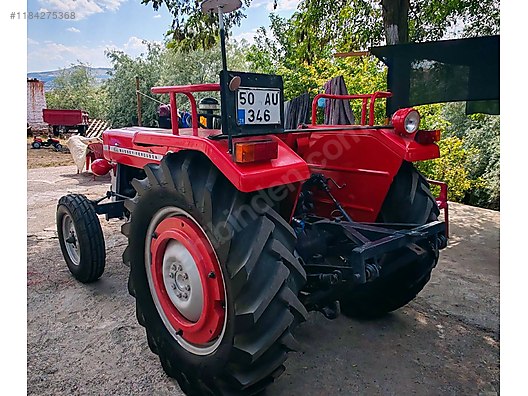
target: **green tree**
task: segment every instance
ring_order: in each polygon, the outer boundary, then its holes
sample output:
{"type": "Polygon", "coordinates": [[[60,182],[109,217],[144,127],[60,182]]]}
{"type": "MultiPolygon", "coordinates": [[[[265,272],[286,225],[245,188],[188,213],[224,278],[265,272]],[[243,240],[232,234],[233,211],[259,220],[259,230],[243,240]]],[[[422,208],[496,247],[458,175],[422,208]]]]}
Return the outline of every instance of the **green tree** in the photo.
{"type": "MultiPolygon", "coordinates": [[[[113,66],[106,88],[109,94],[108,107],[108,117],[114,126],[122,126],[137,125],[137,114],[136,75],[140,80],[140,92],[147,96],[142,96],[142,125],[149,126],[157,126],[157,110],[161,102],[169,103],[169,95],[156,95],[151,93],[151,88],[155,86],[168,86],[211,83],[217,83],[219,79],[219,72],[221,68],[221,55],[217,49],[197,50],[186,52],[180,49],[173,48],[169,49],[158,45],[149,44],[145,53],[135,59],[120,51],[111,51],[107,54],[113,66]]],[[[243,71],[249,69],[249,64],[243,55],[242,50],[244,43],[240,44],[235,43],[228,46],[227,52],[229,64],[235,69],[243,71]]],[[[177,95],[177,109],[190,111],[188,100],[185,95],[177,95]]],[[[207,92],[194,94],[197,101],[206,96],[220,97],[217,92],[207,92]]]]}
{"type": "MultiPolygon", "coordinates": [[[[246,57],[250,65],[251,70],[264,73],[276,73],[282,75],[284,80],[284,91],[285,99],[289,100],[305,92],[315,95],[321,91],[323,85],[332,78],[340,75],[344,77],[349,93],[370,93],[386,89],[386,70],[380,67],[378,61],[370,57],[350,58],[333,58],[329,46],[321,47],[317,52],[317,56],[307,59],[303,57],[303,45],[308,45],[303,37],[298,37],[298,24],[303,22],[295,17],[287,19],[271,15],[271,26],[269,31],[263,27],[258,30],[255,42],[246,52],[246,57]]],[[[385,118],[384,107],[384,101],[378,99],[376,109],[376,119],[381,121],[385,118]]],[[[353,101],[352,106],[356,119],[360,119],[361,109],[361,101],[353,101]]]]}
{"type": "MultiPolygon", "coordinates": [[[[149,44],[146,53],[141,55],[135,59],[121,51],[111,51],[107,52],[107,56],[110,60],[113,66],[110,72],[110,77],[106,83],[106,88],[108,92],[108,118],[114,127],[119,127],[137,125],[137,106],[136,83],[136,76],[139,77],[140,83],[139,91],[146,95],[153,96],[150,92],[151,87],[158,85],[159,77],[162,70],[162,47],[154,44],[149,44]]],[[[156,112],[158,103],[143,97],[142,100],[142,125],[149,126],[156,126],[156,112]]]]}
{"type": "Polygon", "coordinates": [[[46,100],[48,108],[57,109],[80,109],[88,112],[91,118],[98,118],[105,119],[107,98],[107,93],[103,85],[97,83],[96,79],[88,64],[80,62],[68,68],[61,69],[54,80],[52,90],[46,92],[46,100]]]}
{"type": "Polygon", "coordinates": [[[450,189],[449,199],[471,205],[493,209],[500,209],[500,116],[495,116],[479,114],[469,116],[465,115],[465,102],[418,106],[422,116],[421,127],[425,129],[442,129],[443,137],[440,144],[442,158],[418,164],[419,168],[428,178],[447,181],[450,189]]]}
{"type": "MultiPolygon", "coordinates": [[[[440,151],[440,157],[436,159],[416,163],[417,168],[427,177],[433,179],[445,182],[449,185],[448,196],[449,201],[462,202],[468,191],[482,181],[480,180],[471,180],[469,175],[468,168],[471,161],[477,155],[477,151],[465,149],[463,140],[456,137],[443,138],[439,143],[440,151]]],[[[433,193],[437,192],[437,188],[433,188],[433,193]]]]}
{"type": "MultiPolygon", "coordinates": [[[[166,35],[172,38],[171,46],[180,48],[185,51],[190,51],[200,49],[208,49],[213,47],[218,40],[217,34],[218,30],[218,17],[214,14],[203,14],[200,7],[201,1],[185,0],[141,0],[141,4],[151,5],[156,11],[165,6],[173,16],[173,21],[171,26],[166,35]]],[[[249,7],[251,0],[243,0],[243,8],[234,12],[225,15],[224,21],[227,34],[233,26],[239,25],[242,19],[245,18],[244,7],[249,7]]]]}
{"type": "Polygon", "coordinates": [[[472,180],[482,181],[473,185],[464,198],[464,202],[473,205],[496,209],[500,208],[500,116],[480,114],[466,116],[464,103],[449,103],[444,106],[442,114],[446,121],[445,136],[452,136],[462,139],[467,150],[476,150],[477,154],[473,156],[467,168],[469,176],[472,180]]]}
{"type": "MultiPolygon", "coordinates": [[[[293,15],[292,20],[296,26],[296,35],[299,47],[298,52],[304,53],[303,60],[307,60],[329,46],[339,51],[347,51],[365,48],[385,42],[391,44],[399,42],[432,40],[439,39],[463,23],[465,29],[459,34],[467,36],[496,34],[499,30],[499,0],[313,0],[304,0],[299,3],[298,12],[293,15]]],[[[142,4],[150,5],[156,10],[165,6],[173,16],[173,23],[167,35],[173,40],[173,44],[186,50],[211,47],[218,41],[218,23],[216,15],[205,15],[201,13],[199,1],[183,0],[141,0],[142,4]]],[[[227,34],[233,26],[239,25],[252,1],[244,0],[242,9],[226,15],[226,28],[227,34]]]]}

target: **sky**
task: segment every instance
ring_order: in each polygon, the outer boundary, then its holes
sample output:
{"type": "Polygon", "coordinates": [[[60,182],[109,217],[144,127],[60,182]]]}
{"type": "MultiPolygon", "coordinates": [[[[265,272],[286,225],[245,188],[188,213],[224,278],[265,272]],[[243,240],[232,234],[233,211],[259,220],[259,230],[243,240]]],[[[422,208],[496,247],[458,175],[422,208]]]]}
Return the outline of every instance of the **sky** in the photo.
{"type": "MultiPolygon", "coordinates": [[[[167,31],[170,27],[172,20],[168,10],[164,7],[156,11],[149,5],[143,5],[140,0],[27,0],[27,12],[35,13],[40,11],[75,13],[75,19],[27,19],[27,72],[37,72],[54,70],[67,67],[78,61],[86,62],[93,67],[111,67],[105,55],[105,49],[119,49],[134,57],[140,55],[146,47],[143,41],[163,42],[167,31]]],[[[283,17],[289,17],[297,7],[299,0],[291,0],[279,1],[277,9],[273,11],[273,0],[253,0],[251,5],[246,11],[247,18],[242,21],[240,27],[233,28],[232,37],[239,40],[243,38],[251,42],[256,29],[262,26],[269,26],[269,13],[274,12],[283,17]]]]}

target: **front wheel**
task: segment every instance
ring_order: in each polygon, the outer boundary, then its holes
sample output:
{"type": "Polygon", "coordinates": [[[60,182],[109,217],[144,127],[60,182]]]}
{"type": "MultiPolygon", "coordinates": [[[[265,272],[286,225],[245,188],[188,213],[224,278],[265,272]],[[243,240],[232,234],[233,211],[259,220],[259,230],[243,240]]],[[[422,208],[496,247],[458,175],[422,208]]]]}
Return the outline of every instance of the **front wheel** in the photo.
{"type": "Polygon", "coordinates": [[[105,266],[105,256],[106,258],[104,239],[99,220],[91,202],[83,194],[70,194],[60,198],[57,208],[56,217],[56,222],[58,237],[61,249],[69,270],[76,279],[83,283],[89,283],[95,281],[103,274],[105,266]]]}
{"type": "MultiPolygon", "coordinates": [[[[353,317],[377,317],[400,308],[412,301],[428,282],[432,271],[438,260],[438,248],[424,241],[420,246],[414,245],[386,254],[381,260],[382,269],[379,278],[350,290],[340,301],[342,311],[345,315],[353,317]],[[403,262],[395,272],[385,274],[390,270],[391,264],[397,261],[403,262]]],[[[413,164],[404,161],[391,186],[378,217],[378,223],[391,223],[424,224],[436,220],[439,212],[436,202],[430,191],[428,181],[414,168],[413,164]]]]}
{"type": "Polygon", "coordinates": [[[40,149],[41,147],[41,143],[36,141],[32,142],[32,148],[35,149],[40,149]]]}
{"type": "Polygon", "coordinates": [[[148,165],[144,168],[147,178],[131,182],[138,195],[124,203],[131,215],[122,230],[129,240],[123,256],[124,262],[130,265],[129,290],[136,299],[136,312],[139,323],[145,327],[149,347],[159,358],[166,373],[177,380],[184,392],[189,395],[253,394],[259,392],[283,372],[287,353],[296,346],[291,332],[295,324],[304,320],[307,312],[296,296],[306,281],[306,275],[299,261],[294,257],[295,235],[292,229],[272,208],[261,202],[253,203],[254,195],[241,193],[203,156],[197,153],[181,153],[163,158],[160,165],[148,165]]]}

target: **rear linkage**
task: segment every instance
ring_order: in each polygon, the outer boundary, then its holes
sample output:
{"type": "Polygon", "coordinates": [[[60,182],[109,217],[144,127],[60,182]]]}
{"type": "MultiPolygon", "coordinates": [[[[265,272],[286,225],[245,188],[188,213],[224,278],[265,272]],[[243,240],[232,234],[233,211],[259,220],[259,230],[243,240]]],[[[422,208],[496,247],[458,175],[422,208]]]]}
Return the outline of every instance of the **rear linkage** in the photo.
{"type": "Polygon", "coordinates": [[[330,181],[338,188],[342,188],[335,181],[320,174],[313,174],[303,187],[299,201],[298,209],[292,223],[298,239],[296,249],[303,261],[303,265],[307,273],[307,283],[301,296],[301,300],[307,309],[320,311],[329,319],[337,318],[340,311],[338,300],[354,286],[358,286],[376,280],[383,269],[383,276],[387,276],[402,267],[409,259],[409,254],[420,256],[427,252],[419,245],[427,241],[436,252],[448,246],[445,231],[445,223],[437,220],[424,225],[391,223],[365,223],[355,222],[331,193],[328,183],[330,181]],[[311,191],[314,187],[324,191],[334,203],[341,216],[331,220],[308,214],[313,207],[311,200],[311,191]],[[383,255],[400,250],[406,250],[405,254],[394,255],[391,259],[390,265],[384,268],[381,262],[383,255]]]}

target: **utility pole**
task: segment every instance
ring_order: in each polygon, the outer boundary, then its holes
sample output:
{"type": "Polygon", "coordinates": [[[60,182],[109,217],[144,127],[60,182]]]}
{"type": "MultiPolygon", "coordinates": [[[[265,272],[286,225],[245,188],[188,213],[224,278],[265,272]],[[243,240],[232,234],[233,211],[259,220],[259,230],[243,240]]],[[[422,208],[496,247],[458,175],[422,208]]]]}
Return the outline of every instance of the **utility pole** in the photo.
{"type": "Polygon", "coordinates": [[[140,84],[139,76],[136,76],[135,78],[136,82],[136,86],[137,104],[137,112],[138,122],[138,126],[142,126],[142,122],[141,105],[141,95],[139,89],[139,82],[140,84]]]}

